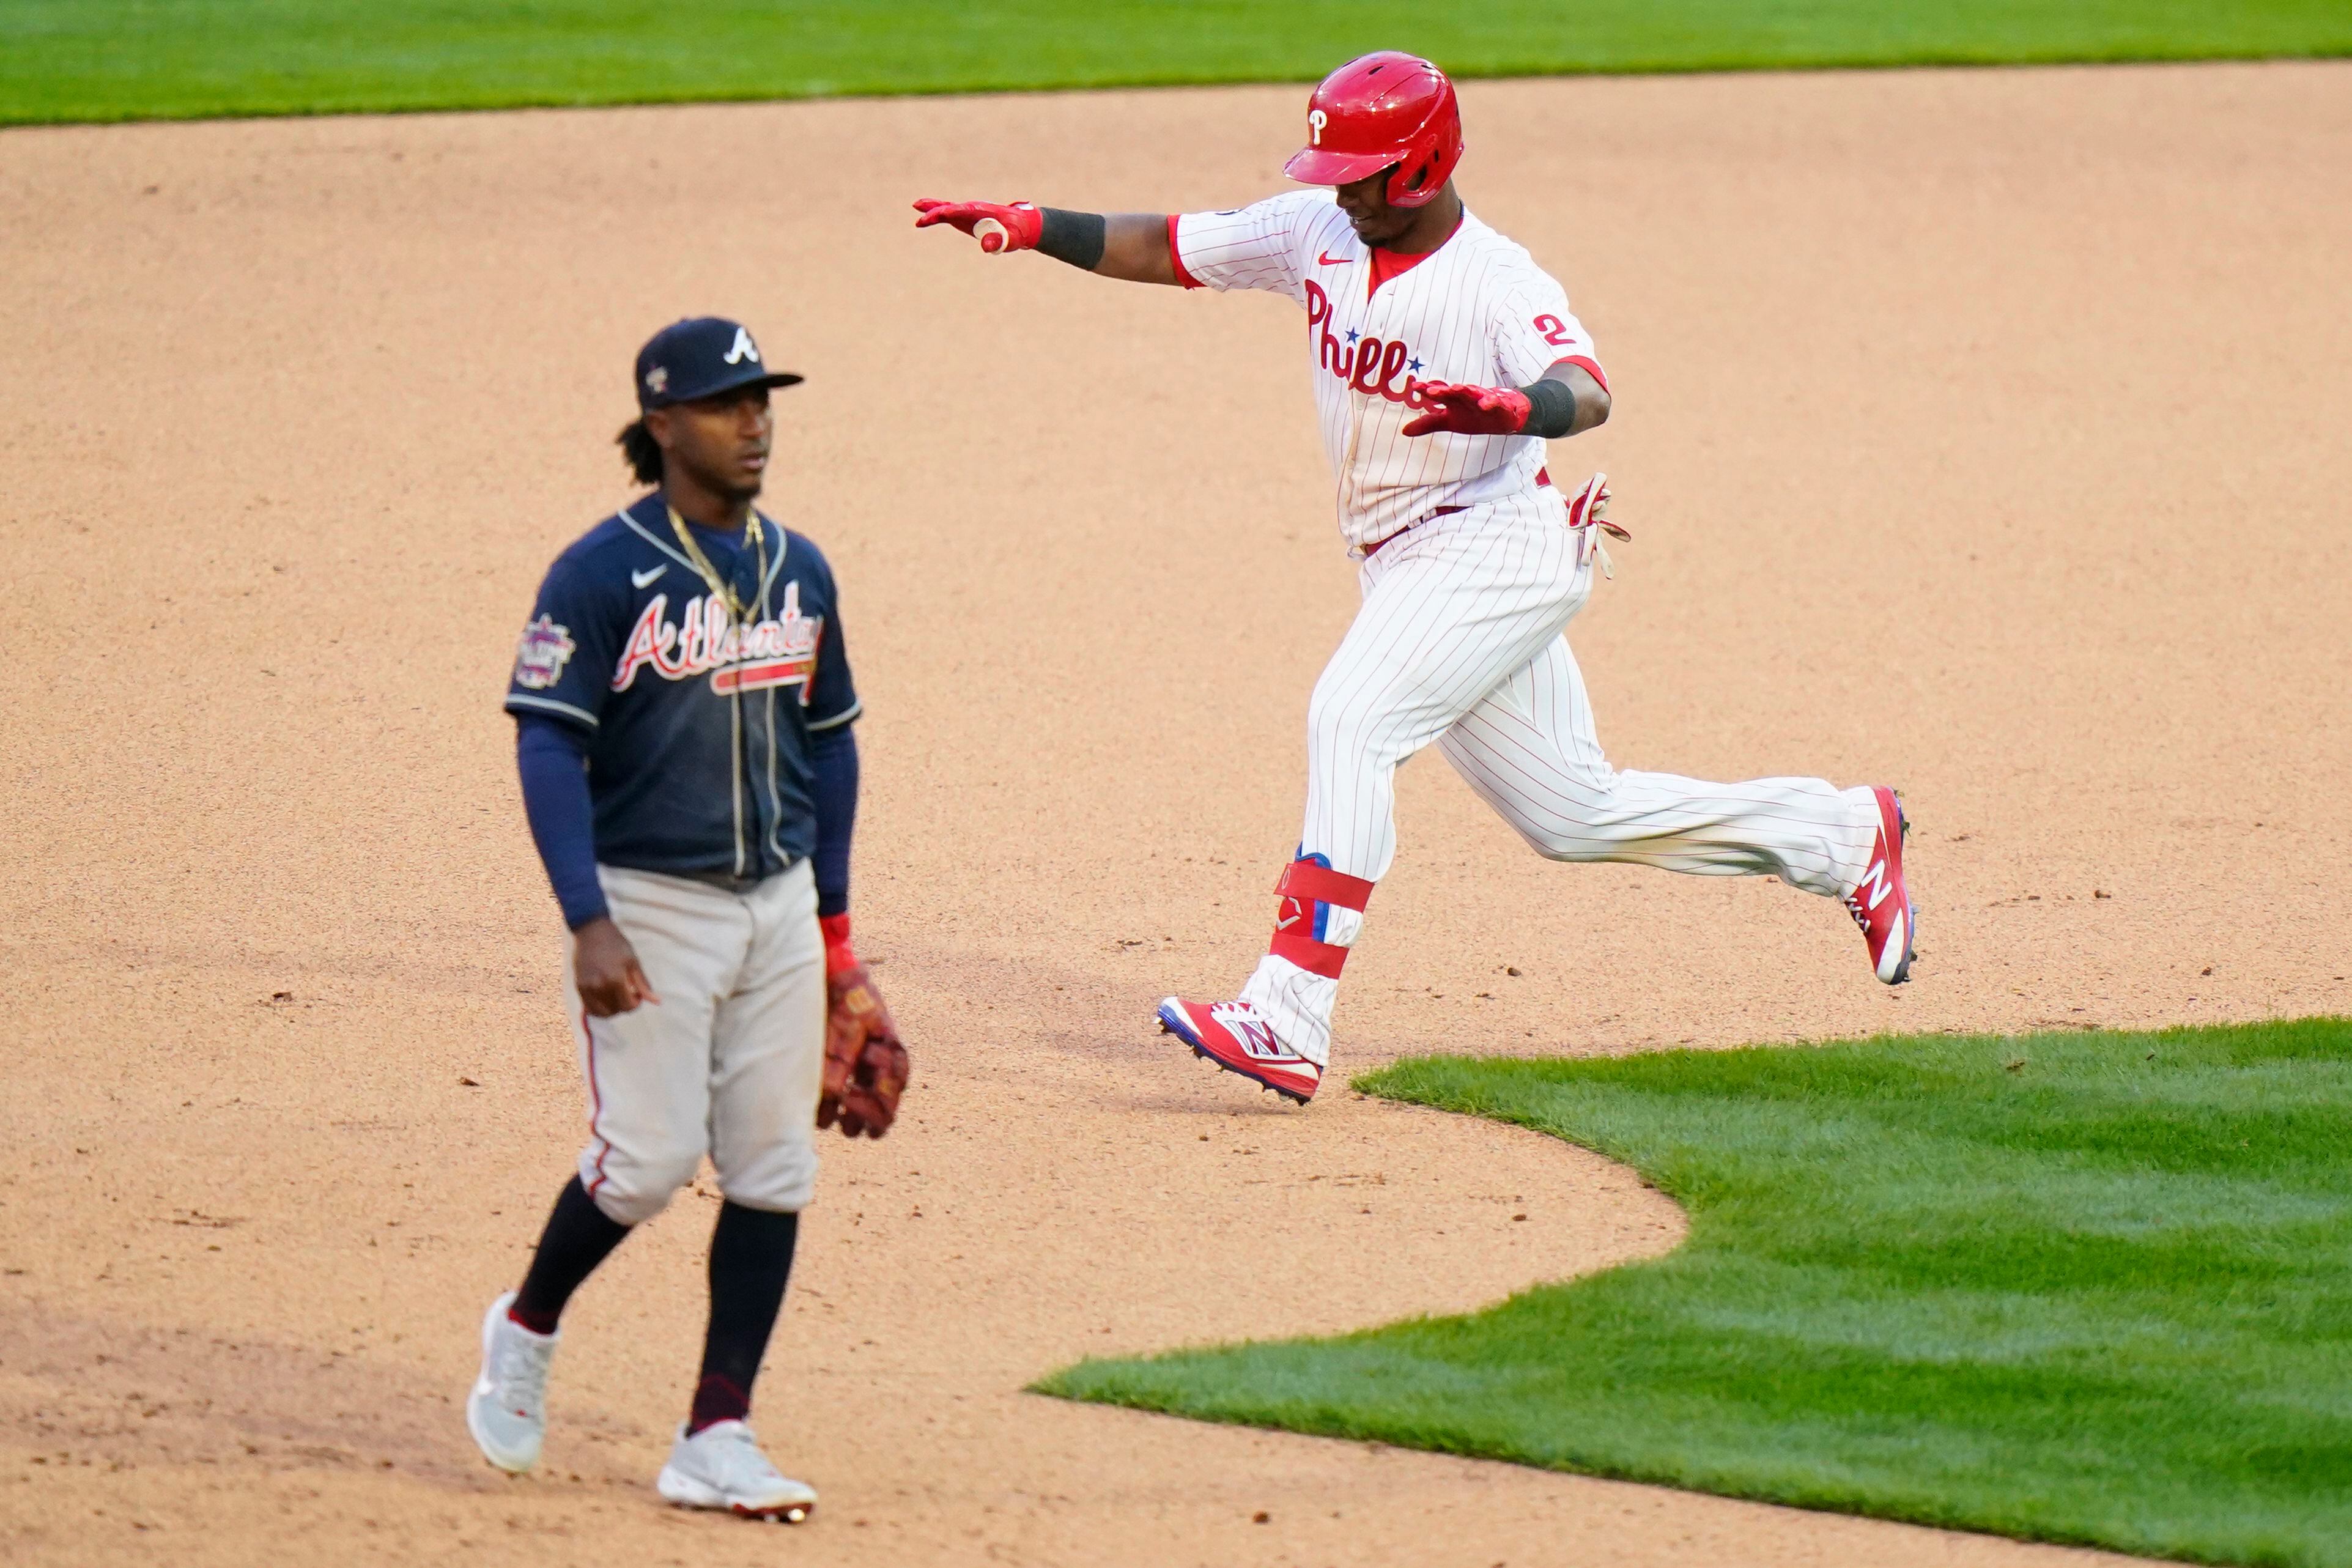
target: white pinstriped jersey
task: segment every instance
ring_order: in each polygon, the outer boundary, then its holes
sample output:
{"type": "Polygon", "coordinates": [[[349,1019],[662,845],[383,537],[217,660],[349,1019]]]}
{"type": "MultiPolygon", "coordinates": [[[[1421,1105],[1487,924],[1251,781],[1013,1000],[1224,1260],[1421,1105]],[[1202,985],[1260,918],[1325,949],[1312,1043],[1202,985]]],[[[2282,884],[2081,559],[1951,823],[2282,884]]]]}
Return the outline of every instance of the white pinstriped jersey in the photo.
{"type": "Polygon", "coordinates": [[[1564,289],[1518,246],[1469,214],[1440,248],[1373,289],[1373,257],[1327,189],[1291,192],[1233,211],[1181,215],[1171,226],[1171,247],[1181,281],[1223,290],[1244,287],[1286,294],[1307,309],[1307,344],[1320,429],[1336,478],[1339,527],[1351,547],[1374,544],[1443,507],[1466,507],[1532,491],[1546,458],[1539,437],[1444,433],[1407,438],[1401,427],[1419,412],[1419,398],[1406,391],[1410,378],[1509,387],[1528,384],[1562,359],[1580,362],[1605,384],[1590,336],[1570,311],[1564,289]]]}

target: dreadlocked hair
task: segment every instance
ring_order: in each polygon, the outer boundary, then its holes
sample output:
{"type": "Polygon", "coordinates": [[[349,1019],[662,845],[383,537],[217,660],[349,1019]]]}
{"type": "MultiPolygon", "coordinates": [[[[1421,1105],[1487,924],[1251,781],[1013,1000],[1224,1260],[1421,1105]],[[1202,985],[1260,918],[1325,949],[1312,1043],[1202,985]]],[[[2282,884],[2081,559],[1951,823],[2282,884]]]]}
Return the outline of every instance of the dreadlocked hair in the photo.
{"type": "Polygon", "coordinates": [[[664,478],[664,460],[662,451],[641,417],[622,428],[615,439],[623,453],[625,460],[639,482],[647,485],[658,485],[664,478]]]}

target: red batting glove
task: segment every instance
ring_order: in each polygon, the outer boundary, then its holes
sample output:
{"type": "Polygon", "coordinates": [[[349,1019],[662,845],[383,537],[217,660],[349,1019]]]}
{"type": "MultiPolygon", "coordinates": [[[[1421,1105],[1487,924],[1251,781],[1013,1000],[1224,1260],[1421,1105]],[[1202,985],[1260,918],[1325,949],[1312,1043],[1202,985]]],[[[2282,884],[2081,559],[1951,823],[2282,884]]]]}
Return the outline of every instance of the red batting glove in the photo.
{"type": "Polygon", "coordinates": [[[926,198],[912,203],[920,215],[915,224],[919,228],[944,223],[978,240],[983,252],[995,255],[1035,248],[1042,235],[1043,215],[1033,203],[999,204],[983,202],[952,203],[926,198]],[[985,232],[978,232],[983,223],[991,226],[985,232]]]}
{"type": "Polygon", "coordinates": [[[1518,390],[1431,381],[1409,380],[1407,398],[1426,411],[1402,426],[1402,435],[1415,437],[1442,432],[1483,435],[1516,435],[1524,431],[1531,413],[1530,400],[1518,390]]]}
{"type": "Polygon", "coordinates": [[[1596,525],[1615,539],[1629,542],[1632,536],[1624,527],[1610,520],[1607,514],[1612,499],[1605,473],[1596,472],[1591,476],[1579,492],[1568,501],[1569,526],[1572,529],[1596,525]]]}

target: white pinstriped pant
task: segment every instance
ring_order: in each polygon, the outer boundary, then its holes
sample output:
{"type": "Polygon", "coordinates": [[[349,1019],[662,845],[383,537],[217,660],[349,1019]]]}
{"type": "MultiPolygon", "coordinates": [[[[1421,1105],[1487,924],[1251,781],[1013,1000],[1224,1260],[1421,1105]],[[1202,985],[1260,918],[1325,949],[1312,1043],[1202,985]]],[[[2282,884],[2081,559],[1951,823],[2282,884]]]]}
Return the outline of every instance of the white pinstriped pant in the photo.
{"type": "MultiPolygon", "coordinates": [[[[1308,788],[1300,852],[1328,855],[1334,871],[1378,881],[1394,858],[1394,773],[1400,763],[1433,741],[1474,790],[1540,853],[1555,860],[1633,862],[1697,874],[1768,875],[1827,897],[1843,897],[1864,873],[1880,818],[1868,788],[1840,790],[1818,778],[1769,778],[1728,784],[1612,768],[1601,752],[1582,678],[1561,632],[1592,591],[1592,530],[1570,531],[1559,496],[1549,489],[1423,522],[1361,564],[1362,607],[1316,686],[1308,716],[1308,788]]],[[[1300,1055],[1328,1067],[1330,1018],[1338,983],[1267,954],[1242,993],[1300,1055]]],[[[1361,928],[1361,914],[1328,908],[1324,939],[1349,946],[1361,928]]]]}

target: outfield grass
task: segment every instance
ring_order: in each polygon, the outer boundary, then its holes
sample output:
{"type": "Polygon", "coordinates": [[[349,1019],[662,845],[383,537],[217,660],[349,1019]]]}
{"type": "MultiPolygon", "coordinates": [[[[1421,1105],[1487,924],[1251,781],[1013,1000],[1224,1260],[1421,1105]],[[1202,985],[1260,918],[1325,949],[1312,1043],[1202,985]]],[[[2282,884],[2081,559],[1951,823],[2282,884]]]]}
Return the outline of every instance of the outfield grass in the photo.
{"type": "Polygon", "coordinates": [[[892,4],[813,0],[0,0],[0,123],[1312,79],[1354,52],[1391,46],[1425,52],[1465,76],[1938,64],[2352,55],[2352,6],[2344,0],[1488,0],[1477,5],[1399,0],[906,0],[892,4]]]}
{"type": "Polygon", "coordinates": [[[1691,1211],[1690,1240],[1668,1258],[1527,1292],[1475,1315],[1411,1321],[1338,1339],[1262,1343],[1077,1365],[1040,1384],[1041,1391],[1196,1416],[1473,1455],[1804,1506],[2223,1563],[2352,1565],[2352,1019],[2152,1033],[1919,1038],[1575,1061],[1419,1059],[1370,1076],[1361,1089],[1536,1127],[1623,1160],[1691,1211]]]}

